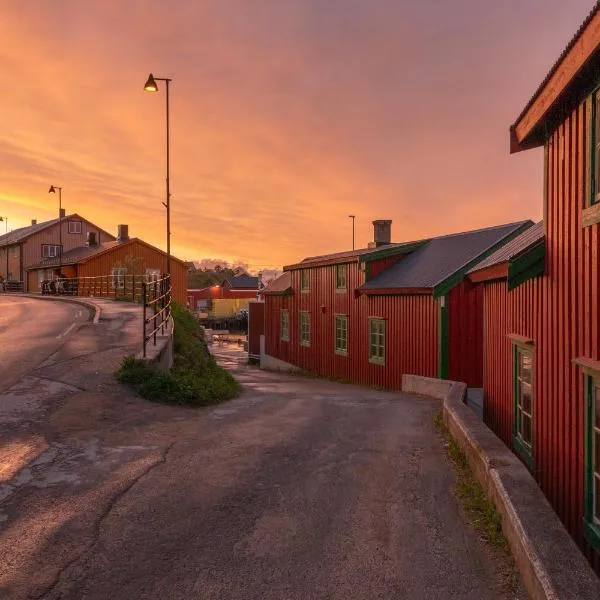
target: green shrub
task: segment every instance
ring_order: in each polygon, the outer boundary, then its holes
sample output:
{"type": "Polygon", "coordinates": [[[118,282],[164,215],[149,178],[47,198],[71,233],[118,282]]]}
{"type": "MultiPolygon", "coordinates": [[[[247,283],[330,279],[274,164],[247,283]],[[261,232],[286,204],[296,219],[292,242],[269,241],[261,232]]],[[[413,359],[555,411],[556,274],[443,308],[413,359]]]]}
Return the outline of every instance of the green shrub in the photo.
{"type": "Polygon", "coordinates": [[[174,365],[170,372],[162,373],[152,364],[130,357],[125,357],[116,376],[118,380],[131,386],[140,396],[153,401],[196,406],[204,406],[218,403],[239,395],[239,384],[226,370],[219,366],[208,352],[199,332],[199,326],[193,314],[175,304],[173,308],[174,329],[174,365]]]}

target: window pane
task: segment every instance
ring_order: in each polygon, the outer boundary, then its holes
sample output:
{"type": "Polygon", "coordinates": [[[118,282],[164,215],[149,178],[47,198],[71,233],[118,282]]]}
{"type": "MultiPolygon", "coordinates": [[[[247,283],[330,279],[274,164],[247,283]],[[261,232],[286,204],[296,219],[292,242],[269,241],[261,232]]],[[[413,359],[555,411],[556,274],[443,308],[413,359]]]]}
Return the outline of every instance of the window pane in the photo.
{"type": "Polygon", "coordinates": [[[600,476],[600,431],[595,431],[594,435],[595,453],[595,462],[593,466],[593,470],[600,476]]]}
{"type": "Polygon", "coordinates": [[[532,434],[531,429],[531,418],[524,414],[522,416],[522,435],[523,441],[527,443],[527,444],[531,444],[531,438],[532,434]]]}
{"type": "Polygon", "coordinates": [[[523,410],[527,413],[531,414],[532,402],[531,390],[531,386],[525,383],[521,383],[521,405],[523,410]]]}
{"type": "Polygon", "coordinates": [[[520,376],[525,383],[531,383],[532,379],[532,357],[528,354],[520,354],[520,376]]]}
{"type": "Polygon", "coordinates": [[[600,522],[600,477],[595,477],[595,490],[594,497],[595,495],[594,510],[594,517],[597,522],[600,522]]]}
{"type": "Polygon", "coordinates": [[[595,386],[595,423],[596,427],[600,428],[600,386],[595,386]]]}

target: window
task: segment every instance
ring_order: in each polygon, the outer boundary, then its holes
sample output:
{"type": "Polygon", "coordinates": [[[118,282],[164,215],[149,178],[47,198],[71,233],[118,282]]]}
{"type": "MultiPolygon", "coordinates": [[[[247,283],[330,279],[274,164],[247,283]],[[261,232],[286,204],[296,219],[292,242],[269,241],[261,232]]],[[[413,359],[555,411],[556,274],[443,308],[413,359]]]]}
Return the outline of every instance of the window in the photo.
{"type": "Polygon", "coordinates": [[[588,376],[586,388],[587,399],[586,438],[586,500],[585,513],[586,529],[586,540],[600,552],[600,377],[588,376]]]}
{"type": "Polygon", "coordinates": [[[373,318],[369,320],[369,362],[376,364],[385,365],[385,320],[381,319],[373,318]]]}
{"type": "Polygon", "coordinates": [[[343,264],[344,265],[336,265],[336,290],[341,291],[345,291],[347,288],[347,265],[343,264]]]}
{"type": "Polygon", "coordinates": [[[300,311],[300,345],[305,346],[310,346],[310,313],[306,311],[300,311]]]}
{"type": "Polygon", "coordinates": [[[82,222],[80,221],[68,221],[68,233],[71,234],[81,234],[82,232],[82,222]]]}
{"type": "Polygon", "coordinates": [[[146,271],[146,280],[149,284],[151,282],[158,281],[160,278],[160,269],[147,268],[146,271]]]}
{"type": "Polygon", "coordinates": [[[60,246],[58,245],[42,244],[42,258],[55,258],[59,256],[60,250],[60,246]]]}
{"type": "Polygon", "coordinates": [[[335,353],[346,357],[348,353],[348,317],[341,315],[335,315],[335,353]]]}
{"type": "Polygon", "coordinates": [[[600,90],[593,93],[591,128],[591,146],[590,175],[591,175],[589,204],[594,204],[600,201],[600,90]]]}
{"type": "Polygon", "coordinates": [[[300,284],[301,292],[306,292],[310,290],[310,286],[309,271],[306,269],[302,269],[300,272],[300,284]]]}
{"type": "Polygon", "coordinates": [[[533,356],[532,351],[515,345],[513,350],[514,354],[514,410],[513,447],[531,468],[532,456],[533,414],[533,356]]]}
{"type": "Polygon", "coordinates": [[[125,275],[128,269],[124,268],[112,268],[112,289],[124,289],[125,275]]]}
{"type": "Polygon", "coordinates": [[[283,341],[289,341],[289,311],[285,309],[280,311],[280,339],[283,341]]]}

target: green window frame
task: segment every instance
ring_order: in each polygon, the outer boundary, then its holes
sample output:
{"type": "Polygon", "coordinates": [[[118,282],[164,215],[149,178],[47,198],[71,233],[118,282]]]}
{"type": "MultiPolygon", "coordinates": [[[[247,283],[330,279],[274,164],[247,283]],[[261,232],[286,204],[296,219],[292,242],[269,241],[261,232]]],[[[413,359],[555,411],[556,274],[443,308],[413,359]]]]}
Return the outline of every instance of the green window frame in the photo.
{"type": "Polygon", "coordinates": [[[342,264],[340,265],[336,265],[335,270],[336,291],[347,291],[347,264],[342,264]]]}
{"type": "Polygon", "coordinates": [[[533,407],[534,399],[533,390],[534,364],[533,349],[513,345],[513,379],[514,393],[513,448],[531,469],[533,461],[533,451],[534,412],[533,407]]]}
{"type": "Polygon", "coordinates": [[[587,375],[586,379],[585,392],[587,401],[586,406],[585,467],[585,508],[584,513],[585,535],[586,539],[594,549],[600,553],[600,376],[593,376],[587,375]]]}
{"type": "Polygon", "coordinates": [[[385,320],[380,318],[369,318],[369,362],[374,364],[385,365],[386,326],[385,320]]]}
{"type": "Polygon", "coordinates": [[[344,315],[336,315],[334,320],[335,334],[335,352],[337,355],[346,356],[348,355],[348,316],[344,315]]]}
{"type": "Polygon", "coordinates": [[[588,200],[588,205],[590,206],[600,202],[600,105],[600,90],[596,90],[592,95],[591,110],[591,145],[590,168],[590,192],[588,200]]]}
{"type": "Polygon", "coordinates": [[[280,339],[283,341],[289,341],[289,310],[283,308],[280,312],[280,339]]]}
{"type": "Polygon", "coordinates": [[[308,347],[310,344],[310,313],[307,311],[301,311],[300,314],[299,327],[300,325],[300,345],[308,347]]]}
{"type": "Polygon", "coordinates": [[[300,286],[301,292],[306,292],[310,291],[310,273],[308,269],[302,269],[300,272],[300,286]]]}

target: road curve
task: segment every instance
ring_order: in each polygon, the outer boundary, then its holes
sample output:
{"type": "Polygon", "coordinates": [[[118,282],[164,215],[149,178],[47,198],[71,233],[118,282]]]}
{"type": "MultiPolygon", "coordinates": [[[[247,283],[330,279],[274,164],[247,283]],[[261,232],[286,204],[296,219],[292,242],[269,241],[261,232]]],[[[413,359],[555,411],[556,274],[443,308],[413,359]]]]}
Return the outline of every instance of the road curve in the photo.
{"type": "Polygon", "coordinates": [[[70,303],[7,295],[0,297],[0,391],[5,390],[38,366],[47,358],[64,344],[80,323],[91,320],[90,312],[83,306],[70,303]]]}

